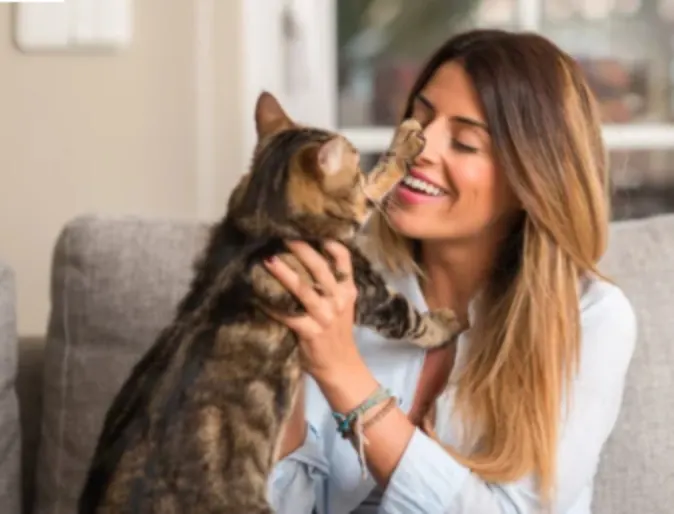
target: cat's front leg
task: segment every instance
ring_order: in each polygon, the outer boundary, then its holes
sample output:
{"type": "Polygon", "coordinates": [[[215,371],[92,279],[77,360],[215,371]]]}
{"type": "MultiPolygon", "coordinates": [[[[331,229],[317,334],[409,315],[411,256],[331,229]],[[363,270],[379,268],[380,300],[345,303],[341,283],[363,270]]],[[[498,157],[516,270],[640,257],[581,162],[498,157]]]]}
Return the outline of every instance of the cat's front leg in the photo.
{"type": "Polygon", "coordinates": [[[447,309],[442,309],[421,313],[413,306],[409,300],[399,293],[388,291],[388,298],[383,302],[376,305],[368,305],[368,300],[364,298],[360,303],[358,324],[372,327],[380,334],[389,338],[405,340],[414,345],[424,348],[436,348],[452,342],[457,335],[464,329],[453,310],[447,309]]]}
{"type": "Polygon", "coordinates": [[[354,280],[358,288],[358,297],[356,305],[355,322],[360,325],[371,327],[387,338],[406,340],[412,344],[425,348],[435,348],[451,342],[464,328],[453,310],[443,309],[423,313],[419,312],[405,296],[390,289],[380,274],[373,269],[366,257],[356,250],[352,250],[352,259],[354,274],[354,280]]]}

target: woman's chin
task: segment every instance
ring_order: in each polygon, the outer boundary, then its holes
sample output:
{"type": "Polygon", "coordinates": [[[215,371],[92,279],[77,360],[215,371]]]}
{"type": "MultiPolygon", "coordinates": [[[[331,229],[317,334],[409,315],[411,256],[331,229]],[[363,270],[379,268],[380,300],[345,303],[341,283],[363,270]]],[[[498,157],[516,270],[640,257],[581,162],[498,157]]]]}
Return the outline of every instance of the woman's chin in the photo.
{"type": "Polygon", "coordinates": [[[394,231],[407,238],[423,240],[432,239],[454,239],[457,235],[457,227],[453,224],[451,219],[433,218],[429,219],[429,216],[423,216],[401,209],[392,209],[387,212],[388,223],[394,231]]]}
{"type": "Polygon", "coordinates": [[[388,211],[387,216],[389,225],[397,232],[407,237],[415,237],[420,230],[421,227],[419,225],[420,221],[419,217],[412,214],[402,209],[393,208],[388,211]]]}

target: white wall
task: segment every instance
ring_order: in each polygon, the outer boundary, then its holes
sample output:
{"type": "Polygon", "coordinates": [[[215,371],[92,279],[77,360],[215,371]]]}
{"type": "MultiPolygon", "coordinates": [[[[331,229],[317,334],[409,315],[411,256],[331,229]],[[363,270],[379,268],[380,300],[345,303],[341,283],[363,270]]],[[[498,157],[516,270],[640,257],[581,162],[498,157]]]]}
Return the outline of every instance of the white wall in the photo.
{"type": "Polygon", "coordinates": [[[240,0],[145,0],[135,3],[134,38],[131,49],[115,55],[27,55],[15,49],[12,38],[10,5],[0,5],[0,204],[0,258],[12,266],[17,274],[19,330],[21,336],[44,335],[49,308],[49,269],[53,244],[64,223],[80,213],[91,212],[181,218],[209,217],[220,213],[231,187],[247,162],[240,152],[242,117],[240,0]]]}

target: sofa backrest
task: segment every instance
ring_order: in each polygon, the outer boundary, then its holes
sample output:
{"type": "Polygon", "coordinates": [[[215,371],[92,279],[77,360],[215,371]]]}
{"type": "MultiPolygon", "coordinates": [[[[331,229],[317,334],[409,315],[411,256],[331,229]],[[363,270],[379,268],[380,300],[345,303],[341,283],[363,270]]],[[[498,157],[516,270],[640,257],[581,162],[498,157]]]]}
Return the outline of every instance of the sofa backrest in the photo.
{"type": "Polygon", "coordinates": [[[112,219],[84,216],[67,223],[57,242],[52,263],[51,312],[44,358],[43,406],[40,445],[36,476],[36,503],[33,514],[68,514],[76,512],[77,500],[106,410],[134,364],[173,314],[173,309],[188,287],[193,261],[205,239],[205,229],[195,224],[130,218],[112,219]]]}
{"type": "Polygon", "coordinates": [[[594,514],[672,513],[674,503],[674,214],[644,219],[624,221],[612,226],[609,249],[602,262],[602,270],[613,278],[631,301],[636,313],[638,322],[638,340],[628,374],[621,413],[603,454],[594,496],[594,514]]]}

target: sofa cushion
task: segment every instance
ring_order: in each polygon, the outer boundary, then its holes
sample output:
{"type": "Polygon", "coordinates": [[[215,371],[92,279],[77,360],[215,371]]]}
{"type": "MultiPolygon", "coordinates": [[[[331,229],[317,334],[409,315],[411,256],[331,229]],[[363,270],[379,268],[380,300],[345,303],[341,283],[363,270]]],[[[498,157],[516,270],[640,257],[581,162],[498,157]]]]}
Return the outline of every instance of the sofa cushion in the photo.
{"type": "Polygon", "coordinates": [[[17,513],[21,511],[21,442],[18,401],[15,387],[18,347],[16,323],[15,290],[15,283],[14,274],[7,265],[0,263],[0,513],[17,513]]]}
{"type": "Polygon", "coordinates": [[[674,214],[647,219],[624,221],[613,225],[611,233],[610,248],[602,262],[603,271],[610,275],[624,291],[632,303],[638,319],[638,340],[628,374],[622,409],[615,429],[606,445],[601,464],[594,497],[593,514],[671,513],[674,502],[674,400],[674,270],[674,214]]]}
{"type": "Polygon", "coordinates": [[[52,265],[51,311],[45,353],[43,416],[37,471],[37,497],[36,514],[62,514],[76,512],[76,504],[105,413],[114,395],[143,351],[149,347],[160,330],[171,318],[175,306],[188,287],[194,260],[205,240],[206,228],[193,223],[143,220],[133,218],[105,219],[89,216],[76,219],[66,226],[58,239],[52,265]]]}

